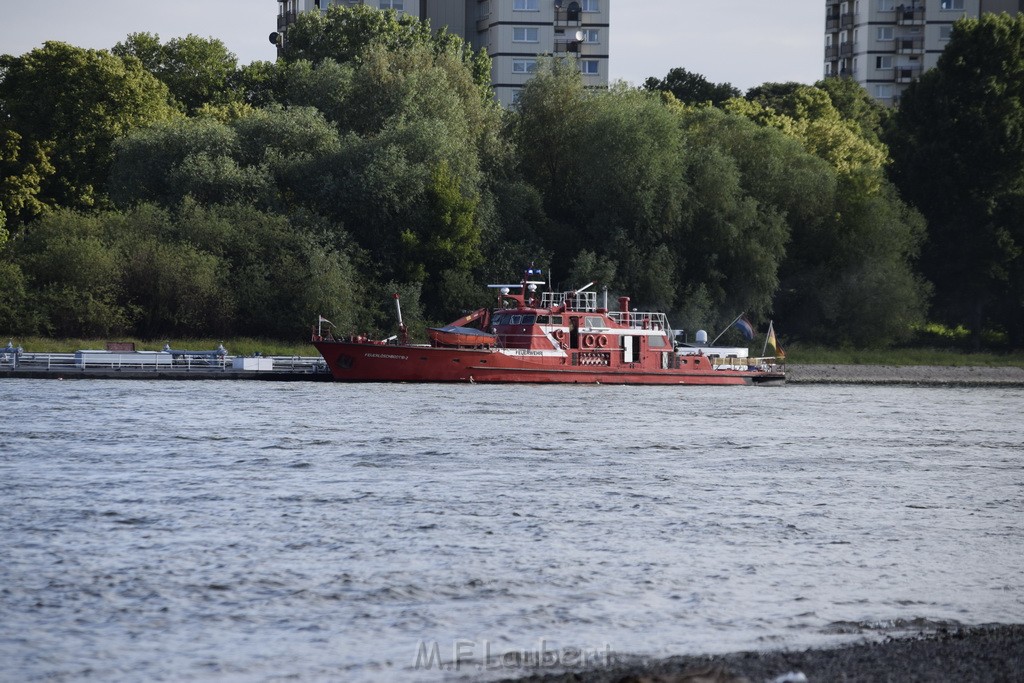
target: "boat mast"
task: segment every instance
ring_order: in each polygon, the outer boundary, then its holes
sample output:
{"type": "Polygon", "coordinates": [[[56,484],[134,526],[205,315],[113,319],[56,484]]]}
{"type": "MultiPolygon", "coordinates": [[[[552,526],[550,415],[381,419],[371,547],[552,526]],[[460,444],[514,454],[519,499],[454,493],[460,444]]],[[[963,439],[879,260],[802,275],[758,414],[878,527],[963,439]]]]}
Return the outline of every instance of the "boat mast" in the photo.
{"type": "Polygon", "coordinates": [[[408,340],[408,332],[403,320],[400,305],[400,295],[396,292],[394,295],[397,315],[399,336],[399,342],[402,344],[406,344],[408,340]]]}

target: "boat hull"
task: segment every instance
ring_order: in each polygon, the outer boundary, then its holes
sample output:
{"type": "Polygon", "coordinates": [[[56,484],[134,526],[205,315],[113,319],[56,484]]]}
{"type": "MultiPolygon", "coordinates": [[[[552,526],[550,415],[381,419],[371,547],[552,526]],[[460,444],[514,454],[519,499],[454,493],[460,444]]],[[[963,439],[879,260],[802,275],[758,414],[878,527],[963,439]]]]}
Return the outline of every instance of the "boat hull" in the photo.
{"type": "Polygon", "coordinates": [[[639,363],[608,367],[581,365],[581,358],[570,353],[543,354],[519,351],[508,352],[495,349],[462,349],[415,345],[391,345],[330,340],[314,341],[314,345],[324,358],[335,380],[355,382],[445,382],[570,384],[587,383],[645,385],[740,385],[784,383],[785,375],[782,371],[714,369],[708,361],[689,363],[686,368],[653,369],[644,367],[639,363]]]}

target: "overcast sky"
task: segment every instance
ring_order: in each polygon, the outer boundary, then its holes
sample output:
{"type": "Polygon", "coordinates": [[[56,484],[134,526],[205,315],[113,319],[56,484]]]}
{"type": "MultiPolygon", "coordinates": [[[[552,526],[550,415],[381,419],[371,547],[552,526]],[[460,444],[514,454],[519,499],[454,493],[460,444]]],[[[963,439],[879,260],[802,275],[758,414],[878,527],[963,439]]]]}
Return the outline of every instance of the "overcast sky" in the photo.
{"type": "MultiPolygon", "coordinates": [[[[769,81],[814,83],[822,74],[825,2],[817,0],[611,0],[611,77],[639,85],[649,76],[661,77],[678,65],[718,83],[727,82],[742,90],[769,81]]],[[[190,34],[221,39],[243,64],[276,56],[267,36],[276,29],[277,0],[170,0],[145,2],[138,0],[48,0],[37,4],[23,0],[0,0],[0,53],[20,55],[52,39],[87,48],[110,48],[133,32],[157,33],[163,41],[190,34]]]]}

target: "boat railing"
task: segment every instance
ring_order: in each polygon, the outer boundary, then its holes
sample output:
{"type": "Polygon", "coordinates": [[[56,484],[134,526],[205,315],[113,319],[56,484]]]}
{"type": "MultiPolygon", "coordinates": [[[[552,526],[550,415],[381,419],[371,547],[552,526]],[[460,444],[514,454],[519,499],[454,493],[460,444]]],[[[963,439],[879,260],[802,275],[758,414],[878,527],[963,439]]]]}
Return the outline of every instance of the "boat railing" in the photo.
{"type": "MultiPolygon", "coordinates": [[[[112,353],[108,356],[99,353],[85,354],[80,353],[30,353],[10,354],[0,353],[0,370],[54,372],[94,370],[153,371],[187,372],[192,371],[225,371],[237,369],[235,361],[242,356],[197,357],[156,352],[126,353],[112,353]]],[[[315,374],[328,372],[322,356],[265,356],[272,361],[272,370],[263,371],[272,373],[315,374]]]]}
{"type": "Polygon", "coordinates": [[[664,330],[671,335],[671,330],[666,315],[660,312],[614,311],[608,313],[608,316],[619,325],[636,329],[664,330]]]}
{"type": "Polygon", "coordinates": [[[597,292],[589,291],[580,292],[574,291],[566,292],[542,292],[541,306],[545,308],[552,308],[565,304],[567,308],[575,311],[586,312],[593,312],[597,311],[597,292]]]}
{"type": "Polygon", "coordinates": [[[750,357],[740,358],[733,356],[720,357],[710,356],[710,358],[713,368],[717,370],[739,370],[743,371],[756,370],[771,372],[780,372],[784,371],[785,364],[774,357],[750,357]]]}

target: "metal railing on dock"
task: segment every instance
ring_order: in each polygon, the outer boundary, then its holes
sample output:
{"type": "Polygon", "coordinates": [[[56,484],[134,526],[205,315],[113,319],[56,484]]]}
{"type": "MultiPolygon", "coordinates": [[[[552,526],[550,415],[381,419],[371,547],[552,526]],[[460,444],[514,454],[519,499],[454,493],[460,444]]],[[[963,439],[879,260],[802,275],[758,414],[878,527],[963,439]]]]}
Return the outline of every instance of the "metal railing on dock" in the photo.
{"type": "Polygon", "coordinates": [[[263,356],[249,357],[226,355],[209,356],[155,352],[103,352],[45,353],[7,352],[0,348],[0,376],[16,374],[20,376],[40,375],[89,376],[117,376],[126,372],[133,376],[156,375],[234,376],[240,378],[287,376],[309,375],[311,379],[330,374],[322,356],[263,356]]]}

